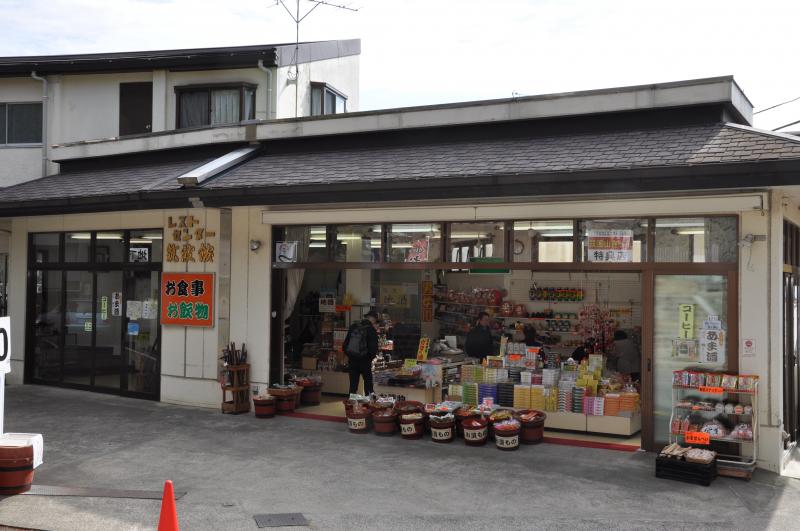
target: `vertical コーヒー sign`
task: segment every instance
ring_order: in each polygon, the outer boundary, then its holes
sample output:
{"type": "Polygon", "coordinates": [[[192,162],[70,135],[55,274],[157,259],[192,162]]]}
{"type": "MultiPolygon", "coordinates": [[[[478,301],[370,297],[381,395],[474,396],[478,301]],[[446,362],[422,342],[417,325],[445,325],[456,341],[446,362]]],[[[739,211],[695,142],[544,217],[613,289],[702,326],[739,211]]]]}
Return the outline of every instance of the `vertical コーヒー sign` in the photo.
{"type": "Polygon", "coordinates": [[[201,327],[213,327],[214,293],[214,273],[170,273],[164,272],[162,276],[161,289],[161,323],[168,325],[192,326],[201,327]]]}

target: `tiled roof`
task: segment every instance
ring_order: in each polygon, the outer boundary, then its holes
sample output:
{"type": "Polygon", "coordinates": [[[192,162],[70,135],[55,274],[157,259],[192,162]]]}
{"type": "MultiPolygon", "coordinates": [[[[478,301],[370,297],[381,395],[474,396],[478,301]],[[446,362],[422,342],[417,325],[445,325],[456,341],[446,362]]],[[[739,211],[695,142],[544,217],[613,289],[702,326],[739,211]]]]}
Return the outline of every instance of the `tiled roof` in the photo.
{"type": "Polygon", "coordinates": [[[209,161],[210,157],[177,162],[142,164],[99,170],[82,171],[48,176],[4,189],[0,195],[0,204],[28,201],[123,195],[144,192],[177,190],[181,188],[177,181],[177,177],[188,171],[209,161]]]}
{"type": "MultiPolygon", "coordinates": [[[[800,161],[800,138],[761,131],[730,123],[695,126],[498,139],[383,147],[369,147],[270,155],[268,142],[264,154],[203,183],[196,191],[235,189],[296,187],[300,193],[305,185],[330,185],[518,175],[555,174],[563,172],[566,183],[574,172],[655,168],[699,167],[722,164],[791,160],[800,161]]],[[[0,209],[20,208],[20,203],[95,198],[99,203],[103,197],[135,195],[144,200],[152,193],[179,191],[178,176],[209,161],[210,157],[180,162],[156,163],[54,175],[4,189],[0,197],[0,209]]]]}
{"type": "Polygon", "coordinates": [[[788,159],[800,159],[800,139],[765,133],[751,128],[722,124],[701,126],[493,140],[407,146],[339,150],[299,154],[264,155],[204,184],[207,189],[370,182],[503,175],[523,175],[540,173],[678,166],[788,159]]]}

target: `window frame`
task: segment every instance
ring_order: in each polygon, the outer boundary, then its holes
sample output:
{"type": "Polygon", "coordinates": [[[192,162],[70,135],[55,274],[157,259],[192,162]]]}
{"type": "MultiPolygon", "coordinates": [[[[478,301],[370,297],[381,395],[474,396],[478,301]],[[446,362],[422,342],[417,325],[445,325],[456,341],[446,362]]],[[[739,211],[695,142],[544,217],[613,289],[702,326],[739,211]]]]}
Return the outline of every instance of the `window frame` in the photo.
{"type": "Polygon", "coordinates": [[[31,142],[13,143],[9,142],[8,133],[9,125],[8,112],[9,106],[20,105],[39,105],[40,109],[43,111],[42,101],[4,101],[0,103],[0,111],[3,115],[4,120],[3,125],[4,128],[3,133],[4,135],[3,140],[0,144],[0,148],[13,148],[36,147],[41,147],[43,143],[42,134],[43,136],[43,124],[40,124],[40,133],[38,142],[31,142]]]}
{"type": "Polygon", "coordinates": [[[229,125],[255,119],[256,113],[256,108],[258,84],[242,81],[240,82],[232,82],[204,84],[178,85],[174,87],[175,99],[175,130],[191,129],[221,125],[229,125]],[[222,124],[211,124],[211,117],[213,112],[212,103],[212,93],[216,90],[223,90],[226,89],[237,89],[239,97],[239,121],[222,124]],[[180,123],[181,109],[181,96],[185,93],[193,93],[196,92],[206,92],[208,109],[207,123],[200,125],[182,127],[180,123]],[[252,100],[253,118],[245,118],[244,113],[245,89],[252,89],[252,100]]]}
{"type": "Polygon", "coordinates": [[[348,96],[344,93],[325,82],[312,82],[310,84],[309,102],[310,106],[309,111],[309,116],[322,116],[348,113],[347,108],[348,96]],[[341,97],[344,101],[344,111],[340,113],[335,112],[327,113],[325,111],[326,92],[330,92],[336,96],[341,97]],[[313,114],[313,90],[321,90],[320,114],[313,114]]]}

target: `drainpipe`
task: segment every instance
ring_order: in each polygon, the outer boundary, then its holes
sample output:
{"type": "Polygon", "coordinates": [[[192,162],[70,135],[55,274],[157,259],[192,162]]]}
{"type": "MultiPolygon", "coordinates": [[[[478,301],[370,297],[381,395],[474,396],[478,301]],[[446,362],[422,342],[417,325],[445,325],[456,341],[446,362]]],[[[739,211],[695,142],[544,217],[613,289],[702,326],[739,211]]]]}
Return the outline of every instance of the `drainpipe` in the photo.
{"type": "Polygon", "coordinates": [[[272,113],[272,107],[271,103],[272,93],[272,84],[273,76],[272,71],[268,68],[263,65],[263,60],[259,60],[257,66],[260,70],[266,73],[268,79],[266,89],[266,119],[269,120],[273,118],[272,113]]]}
{"type": "Polygon", "coordinates": [[[46,78],[38,76],[35,71],[31,71],[31,77],[35,80],[42,82],[43,95],[42,96],[42,177],[47,176],[48,154],[47,148],[48,140],[47,130],[48,118],[48,82],[46,78]]]}

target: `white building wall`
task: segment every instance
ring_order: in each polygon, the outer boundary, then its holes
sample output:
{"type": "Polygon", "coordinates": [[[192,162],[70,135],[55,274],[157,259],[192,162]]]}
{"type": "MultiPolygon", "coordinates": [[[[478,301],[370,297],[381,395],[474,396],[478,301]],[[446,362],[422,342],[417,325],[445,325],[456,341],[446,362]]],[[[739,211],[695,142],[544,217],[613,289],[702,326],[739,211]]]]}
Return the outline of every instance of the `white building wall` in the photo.
{"type": "MultiPolygon", "coordinates": [[[[6,187],[33,179],[41,176],[42,160],[43,153],[40,145],[20,147],[11,147],[0,144],[0,187],[6,187]]],[[[0,103],[15,103],[42,102],[42,83],[31,78],[19,78],[8,78],[0,80],[0,103]]]]}
{"type": "Polygon", "coordinates": [[[347,112],[359,111],[359,56],[349,56],[307,63],[299,65],[299,78],[298,82],[290,78],[290,73],[294,72],[294,66],[281,67],[277,69],[277,99],[278,119],[285,118],[291,118],[310,115],[310,82],[324,82],[330,85],[347,96],[347,112]],[[299,103],[295,114],[295,95],[299,103]]]}

